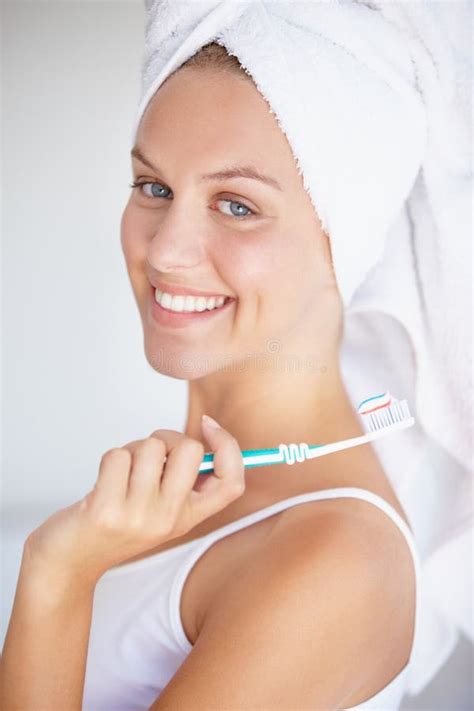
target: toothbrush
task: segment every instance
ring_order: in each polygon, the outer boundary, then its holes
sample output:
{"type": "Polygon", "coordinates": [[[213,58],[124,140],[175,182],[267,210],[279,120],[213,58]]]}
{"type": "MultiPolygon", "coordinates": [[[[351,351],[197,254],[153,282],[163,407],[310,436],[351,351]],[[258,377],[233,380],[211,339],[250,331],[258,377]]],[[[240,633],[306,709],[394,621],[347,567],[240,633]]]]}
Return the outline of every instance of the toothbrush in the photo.
{"type": "MultiPolygon", "coordinates": [[[[241,450],[245,469],[279,463],[293,464],[363,444],[402,429],[412,426],[416,422],[411,415],[406,400],[398,400],[386,392],[363,400],[358,407],[357,411],[369,431],[364,435],[327,444],[315,445],[309,445],[305,443],[295,444],[281,444],[276,448],[245,450],[241,450]]],[[[213,453],[206,453],[198,470],[199,474],[213,473],[213,453]]]]}

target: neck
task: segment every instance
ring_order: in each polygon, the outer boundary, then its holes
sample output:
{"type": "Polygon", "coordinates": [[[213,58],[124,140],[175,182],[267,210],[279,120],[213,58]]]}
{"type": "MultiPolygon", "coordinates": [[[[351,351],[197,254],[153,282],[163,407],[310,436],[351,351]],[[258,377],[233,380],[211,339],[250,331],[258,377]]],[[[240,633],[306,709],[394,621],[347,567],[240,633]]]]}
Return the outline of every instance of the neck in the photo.
{"type": "Polygon", "coordinates": [[[301,374],[266,373],[255,379],[241,374],[223,382],[219,376],[212,376],[212,383],[207,378],[190,381],[187,419],[185,434],[204,442],[200,424],[201,415],[205,413],[216,419],[218,423],[236,437],[242,449],[274,445],[302,435],[320,438],[329,436],[334,431],[341,433],[354,413],[337,369],[331,370],[327,367],[324,373],[317,372],[312,378],[301,374]]]}
{"type": "MultiPolygon", "coordinates": [[[[237,439],[240,449],[269,448],[277,447],[281,443],[298,443],[319,444],[333,442],[364,434],[364,430],[346,392],[335,360],[323,372],[315,368],[316,373],[298,372],[292,374],[270,371],[253,378],[243,373],[230,379],[222,372],[189,382],[189,403],[185,434],[202,442],[208,452],[210,448],[201,431],[200,420],[203,413],[210,415],[237,439]]],[[[326,485],[343,486],[351,484],[347,474],[341,474],[342,470],[367,469],[380,466],[371,445],[363,445],[292,466],[298,467],[298,477],[289,477],[289,467],[275,465],[269,477],[267,467],[248,469],[246,475],[248,493],[263,497],[274,494],[278,498],[290,491],[298,492],[324,481],[326,485]]]]}

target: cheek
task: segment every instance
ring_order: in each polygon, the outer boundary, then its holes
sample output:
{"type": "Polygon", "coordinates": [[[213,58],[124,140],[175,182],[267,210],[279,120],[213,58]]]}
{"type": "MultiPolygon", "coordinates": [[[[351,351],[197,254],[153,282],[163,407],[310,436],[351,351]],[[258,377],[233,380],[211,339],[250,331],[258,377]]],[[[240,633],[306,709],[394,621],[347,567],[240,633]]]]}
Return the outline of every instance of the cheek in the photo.
{"type": "Polygon", "coordinates": [[[250,294],[259,294],[270,307],[278,303],[287,303],[290,307],[298,302],[301,292],[314,270],[314,256],[308,253],[307,245],[296,226],[288,226],[275,229],[274,225],[265,232],[247,236],[249,240],[240,240],[238,245],[229,245],[227,260],[236,276],[236,283],[241,291],[250,294]]]}
{"type": "Polygon", "coordinates": [[[278,254],[280,250],[276,246],[280,238],[274,234],[274,228],[263,231],[247,232],[231,236],[222,242],[216,257],[219,261],[222,276],[243,298],[247,295],[263,292],[272,281],[279,267],[278,254]]]}
{"type": "Polygon", "coordinates": [[[122,250],[128,266],[143,258],[143,254],[147,244],[146,231],[146,226],[142,224],[143,220],[141,220],[139,215],[133,205],[129,201],[122,215],[120,227],[120,238],[122,250]]]}

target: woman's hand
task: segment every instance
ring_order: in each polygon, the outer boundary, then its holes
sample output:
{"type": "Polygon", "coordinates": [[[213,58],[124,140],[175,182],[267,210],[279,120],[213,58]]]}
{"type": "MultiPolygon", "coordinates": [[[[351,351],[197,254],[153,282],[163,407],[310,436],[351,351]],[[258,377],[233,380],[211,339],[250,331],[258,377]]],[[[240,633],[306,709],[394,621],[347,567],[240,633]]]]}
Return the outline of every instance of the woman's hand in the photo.
{"type": "Polygon", "coordinates": [[[28,561],[50,574],[95,582],[108,568],[186,533],[202,521],[221,510],[244,493],[245,487],[244,466],[240,449],[236,439],[224,428],[214,428],[203,421],[203,431],[214,454],[214,474],[197,474],[205,451],[202,443],[174,430],[157,430],[148,437],[108,451],[102,457],[97,480],[93,489],[81,500],[55,513],[29,535],[25,545],[25,556],[28,561]]]}

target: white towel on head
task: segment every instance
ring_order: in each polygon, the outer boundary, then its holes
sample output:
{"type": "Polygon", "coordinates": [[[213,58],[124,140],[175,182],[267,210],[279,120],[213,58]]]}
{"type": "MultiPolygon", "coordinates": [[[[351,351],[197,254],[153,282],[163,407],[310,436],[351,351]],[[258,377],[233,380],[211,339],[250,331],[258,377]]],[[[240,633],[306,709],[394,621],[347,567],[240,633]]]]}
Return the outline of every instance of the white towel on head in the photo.
{"type": "Polygon", "coordinates": [[[471,2],[454,3],[314,0],[310,2],[283,2],[276,0],[181,1],[145,0],[147,16],[141,97],[132,134],[132,143],[149,100],[168,76],[210,40],[222,44],[248,70],[287,137],[304,184],[331,243],[336,278],[346,309],[340,366],[353,404],[384,390],[409,403],[417,425],[373,444],[412,523],[422,554],[421,599],[408,690],[412,695],[423,689],[449,655],[461,629],[473,638],[469,591],[472,576],[465,543],[472,535],[472,361],[471,222],[472,170],[470,131],[472,60],[470,44],[471,2]]]}

